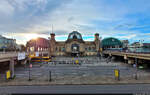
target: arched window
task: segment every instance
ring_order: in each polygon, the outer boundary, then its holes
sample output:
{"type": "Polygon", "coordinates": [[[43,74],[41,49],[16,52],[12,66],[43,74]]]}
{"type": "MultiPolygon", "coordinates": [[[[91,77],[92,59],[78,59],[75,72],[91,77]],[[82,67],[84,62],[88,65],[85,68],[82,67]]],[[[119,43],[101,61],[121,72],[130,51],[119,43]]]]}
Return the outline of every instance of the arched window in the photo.
{"type": "Polygon", "coordinates": [[[70,33],[68,37],[68,39],[82,39],[82,37],[80,33],[76,31],[74,31],[70,33]]]}
{"type": "Polygon", "coordinates": [[[56,51],[58,51],[58,48],[56,46],[56,51]]]}

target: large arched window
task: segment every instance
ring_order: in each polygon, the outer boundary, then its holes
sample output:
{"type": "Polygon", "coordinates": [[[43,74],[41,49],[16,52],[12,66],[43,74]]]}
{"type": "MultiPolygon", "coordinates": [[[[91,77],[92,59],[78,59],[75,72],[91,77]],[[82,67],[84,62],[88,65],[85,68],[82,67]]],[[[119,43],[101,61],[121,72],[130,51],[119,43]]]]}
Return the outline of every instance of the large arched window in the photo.
{"type": "Polygon", "coordinates": [[[82,39],[82,37],[80,33],[76,31],[73,31],[73,32],[69,34],[68,39],[82,39]]]}

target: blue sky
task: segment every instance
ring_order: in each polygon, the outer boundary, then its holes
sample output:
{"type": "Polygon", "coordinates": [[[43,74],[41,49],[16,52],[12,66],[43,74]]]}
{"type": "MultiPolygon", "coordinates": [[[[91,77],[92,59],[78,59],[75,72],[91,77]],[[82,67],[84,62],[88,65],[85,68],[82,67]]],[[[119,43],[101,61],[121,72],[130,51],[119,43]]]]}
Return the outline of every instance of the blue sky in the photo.
{"type": "Polygon", "coordinates": [[[26,44],[24,43],[32,38],[41,37],[48,38],[53,26],[54,28],[54,33],[56,33],[56,40],[66,40],[68,34],[74,30],[76,30],[80,32],[85,40],[94,40],[94,33],[99,33],[102,38],[109,37],[115,37],[121,40],[129,39],[130,43],[135,41],[144,40],[144,42],[150,42],[150,0],[0,0],[0,34],[8,37],[17,39],[17,43],[22,44],[26,44]]]}

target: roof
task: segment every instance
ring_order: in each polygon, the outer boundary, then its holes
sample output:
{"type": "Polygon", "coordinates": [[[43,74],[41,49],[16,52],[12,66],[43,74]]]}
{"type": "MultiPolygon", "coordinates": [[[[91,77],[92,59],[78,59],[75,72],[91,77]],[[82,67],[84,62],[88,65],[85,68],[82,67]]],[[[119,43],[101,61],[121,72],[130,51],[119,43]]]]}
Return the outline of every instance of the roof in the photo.
{"type": "Polygon", "coordinates": [[[117,45],[122,46],[122,43],[119,39],[111,37],[107,37],[109,38],[104,38],[101,43],[102,46],[113,46],[117,45]]]}
{"type": "Polygon", "coordinates": [[[68,38],[66,42],[72,42],[70,41],[75,40],[79,42],[84,42],[82,38],[82,36],[79,32],[75,31],[74,31],[70,33],[69,32],[68,38]]]}

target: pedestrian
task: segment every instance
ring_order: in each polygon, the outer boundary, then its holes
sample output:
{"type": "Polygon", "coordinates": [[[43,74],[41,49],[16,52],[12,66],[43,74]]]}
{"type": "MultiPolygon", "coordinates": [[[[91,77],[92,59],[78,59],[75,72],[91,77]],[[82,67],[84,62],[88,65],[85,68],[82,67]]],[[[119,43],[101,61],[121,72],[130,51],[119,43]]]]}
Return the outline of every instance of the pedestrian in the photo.
{"type": "Polygon", "coordinates": [[[133,64],[133,68],[136,68],[136,64],[133,64]]]}

